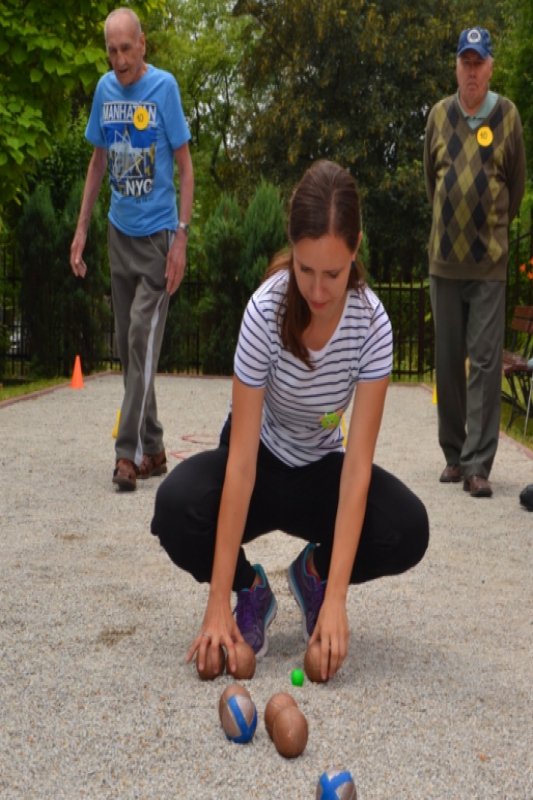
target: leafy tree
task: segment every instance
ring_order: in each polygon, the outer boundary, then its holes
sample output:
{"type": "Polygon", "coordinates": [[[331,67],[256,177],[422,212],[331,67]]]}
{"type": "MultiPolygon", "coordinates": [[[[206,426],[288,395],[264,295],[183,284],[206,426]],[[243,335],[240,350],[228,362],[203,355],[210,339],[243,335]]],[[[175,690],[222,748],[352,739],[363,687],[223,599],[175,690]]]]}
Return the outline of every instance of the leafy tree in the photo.
{"type": "Polygon", "coordinates": [[[363,197],[364,224],[368,239],[372,272],[377,272],[378,265],[397,266],[409,273],[414,265],[424,263],[429,227],[429,216],[421,167],[424,134],[428,111],[436,101],[455,91],[455,53],[459,31],[473,22],[477,9],[473,3],[443,0],[421,0],[415,4],[388,0],[320,0],[311,6],[304,0],[238,0],[233,13],[251,18],[248,38],[256,42],[246,55],[243,67],[245,87],[253,102],[253,114],[237,118],[233,129],[235,182],[250,174],[261,175],[289,191],[314,159],[331,158],[351,170],[363,197]]]}
{"type": "MultiPolygon", "coordinates": [[[[70,96],[81,84],[86,91],[92,90],[100,76],[108,70],[103,38],[103,23],[107,14],[117,5],[111,0],[99,0],[98,4],[85,0],[4,0],[0,7],[0,210],[10,201],[18,197],[28,172],[32,171],[36,161],[49,153],[55,137],[64,130],[70,107],[70,96]]],[[[159,0],[139,0],[141,9],[152,9],[160,5],[159,0]]]]}
{"type": "Polygon", "coordinates": [[[247,21],[233,17],[227,3],[220,0],[169,0],[166,14],[152,13],[145,26],[148,45],[148,61],[174,74],[179,84],[183,107],[191,130],[191,144],[195,173],[195,195],[194,218],[200,228],[216,207],[222,192],[229,189],[225,173],[225,166],[230,145],[229,136],[234,109],[245,101],[238,67],[245,49],[242,33],[247,21]]]}
{"type": "Polygon", "coordinates": [[[35,166],[35,172],[28,178],[28,185],[32,191],[39,184],[49,185],[53,207],[60,210],[64,209],[74,184],[85,180],[88,165],[94,148],[85,138],[85,132],[88,120],[88,112],[82,107],[77,115],[68,119],[64,129],[64,136],[53,143],[50,154],[44,159],[38,161],[35,166]]]}
{"type": "Polygon", "coordinates": [[[494,88],[503,92],[515,102],[519,111],[523,126],[529,175],[533,175],[533,7],[530,0],[504,0],[500,5],[504,21],[504,25],[501,35],[496,41],[494,88]]]}

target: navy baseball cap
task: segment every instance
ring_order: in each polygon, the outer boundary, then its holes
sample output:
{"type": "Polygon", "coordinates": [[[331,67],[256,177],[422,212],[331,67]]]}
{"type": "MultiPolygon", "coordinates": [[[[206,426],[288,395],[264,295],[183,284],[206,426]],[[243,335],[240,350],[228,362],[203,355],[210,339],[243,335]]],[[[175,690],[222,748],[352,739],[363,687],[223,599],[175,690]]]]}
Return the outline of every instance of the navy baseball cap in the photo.
{"type": "Polygon", "coordinates": [[[491,39],[488,30],[477,27],[462,30],[459,40],[457,52],[458,57],[467,50],[473,50],[477,52],[483,60],[492,55],[491,39]]]}

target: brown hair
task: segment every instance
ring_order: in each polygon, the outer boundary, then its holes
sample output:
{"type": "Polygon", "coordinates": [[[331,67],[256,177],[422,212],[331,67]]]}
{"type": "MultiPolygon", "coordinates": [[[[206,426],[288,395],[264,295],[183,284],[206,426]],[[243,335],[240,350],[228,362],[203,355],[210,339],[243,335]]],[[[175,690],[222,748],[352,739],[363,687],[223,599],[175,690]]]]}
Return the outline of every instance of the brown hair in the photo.
{"type": "MultiPolygon", "coordinates": [[[[281,340],[285,348],[312,369],[309,352],[302,340],[303,333],[311,321],[311,313],[307,303],[299,291],[294,272],[292,245],[305,238],[318,239],[326,235],[330,235],[343,239],[349,250],[354,251],[358,244],[361,225],[359,196],[354,180],[346,170],[330,161],[323,160],[315,162],[306,172],[291,197],[287,232],[291,248],[275,256],[265,273],[264,280],[282,270],[289,270],[289,279],[285,303],[281,304],[278,313],[281,340]]],[[[365,287],[365,276],[363,263],[357,258],[350,271],[347,287],[358,291],[365,287]]]]}

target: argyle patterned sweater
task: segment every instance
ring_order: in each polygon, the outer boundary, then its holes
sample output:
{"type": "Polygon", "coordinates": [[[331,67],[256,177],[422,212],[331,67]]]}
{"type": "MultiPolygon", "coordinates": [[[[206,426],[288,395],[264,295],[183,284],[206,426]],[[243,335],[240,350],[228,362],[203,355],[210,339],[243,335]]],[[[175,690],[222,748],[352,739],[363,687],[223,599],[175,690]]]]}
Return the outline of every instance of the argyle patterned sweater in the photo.
{"type": "Polygon", "coordinates": [[[505,281],[507,276],[508,244],[508,227],[519,209],[524,190],[526,165],[520,118],[516,108],[510,100],[500,96],[493,110],[480,126],[473,130],[468,126],[455,95],[436,104],[429,114],[426,132],[424,159],[426,189],[433,212],[433,219],[428,250],[431,275],[453,279],[473,279],[505,281]]]}

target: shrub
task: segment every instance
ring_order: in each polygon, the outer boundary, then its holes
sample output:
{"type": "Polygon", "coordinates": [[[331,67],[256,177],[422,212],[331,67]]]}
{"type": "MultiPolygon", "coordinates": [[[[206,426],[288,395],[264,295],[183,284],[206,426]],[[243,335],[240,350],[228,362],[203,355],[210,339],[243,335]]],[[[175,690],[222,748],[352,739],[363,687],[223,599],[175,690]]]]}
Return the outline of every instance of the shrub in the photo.
{"type": "Polygon", "coordinates": [[[68,375],[72,369],[75,355],[80,354],[85,371],[92,371],[105,356],[105,339],[109,326],[110,311],[103,295],[109,292],[108,280],[102,265],[105,264],[102,243],[105,238],[105,222],[100,206],[96,204],[90,224],[84,258],[88,266],[88,273],[83,281],[74,276],[70,268],[70,246],[74,233],[84,184],[79,183],[73,187],[63,211],[54,209],[49,185],[38,185],[24,205],[18,228],[18,243],[21,278],[20,304],[28,349],[32,355],[31,370],[37,376],[50,377],[60,373],[68,375]]]}
{"type": "Polygon", "coordinates": [[[205,277],[206,289],[198,308],[201,327],[201,362],[203,373],[232,375],[234,353],[243,312],[250,296],[259,285],[270,259],[286,243],[284,214],[278,191],[270,185],[262,181],[243,216],[235,199],[226,195],[222,197],[215,211],[206,224],[204,234],[205,277]]]}
{"type": "Polygon", "coordinates": [[[266,269],[273,256],[286,245],[287,241],[285,231],[285,217],[279,193],[275,187],[262,180],[249,205],[244,220],[244,245],[241,257],[239,276],[246,293],[250,296],[260,284],[266,269]]]}
{"type": "Polygon", "coordinates": [[[199,313],[201,324],[201,355],[202,371],[207,374],[219,374],[230,375],[233,371],[233,356],[244,305],[246,301],[244,288],[239,280],[239,266],[244,244],[244,232],[241,212],[235,198],[223,195],[215,211],[206,224],[204,234],[204,248],[207,268],[205,293],[199,304],[199,313]]]}

